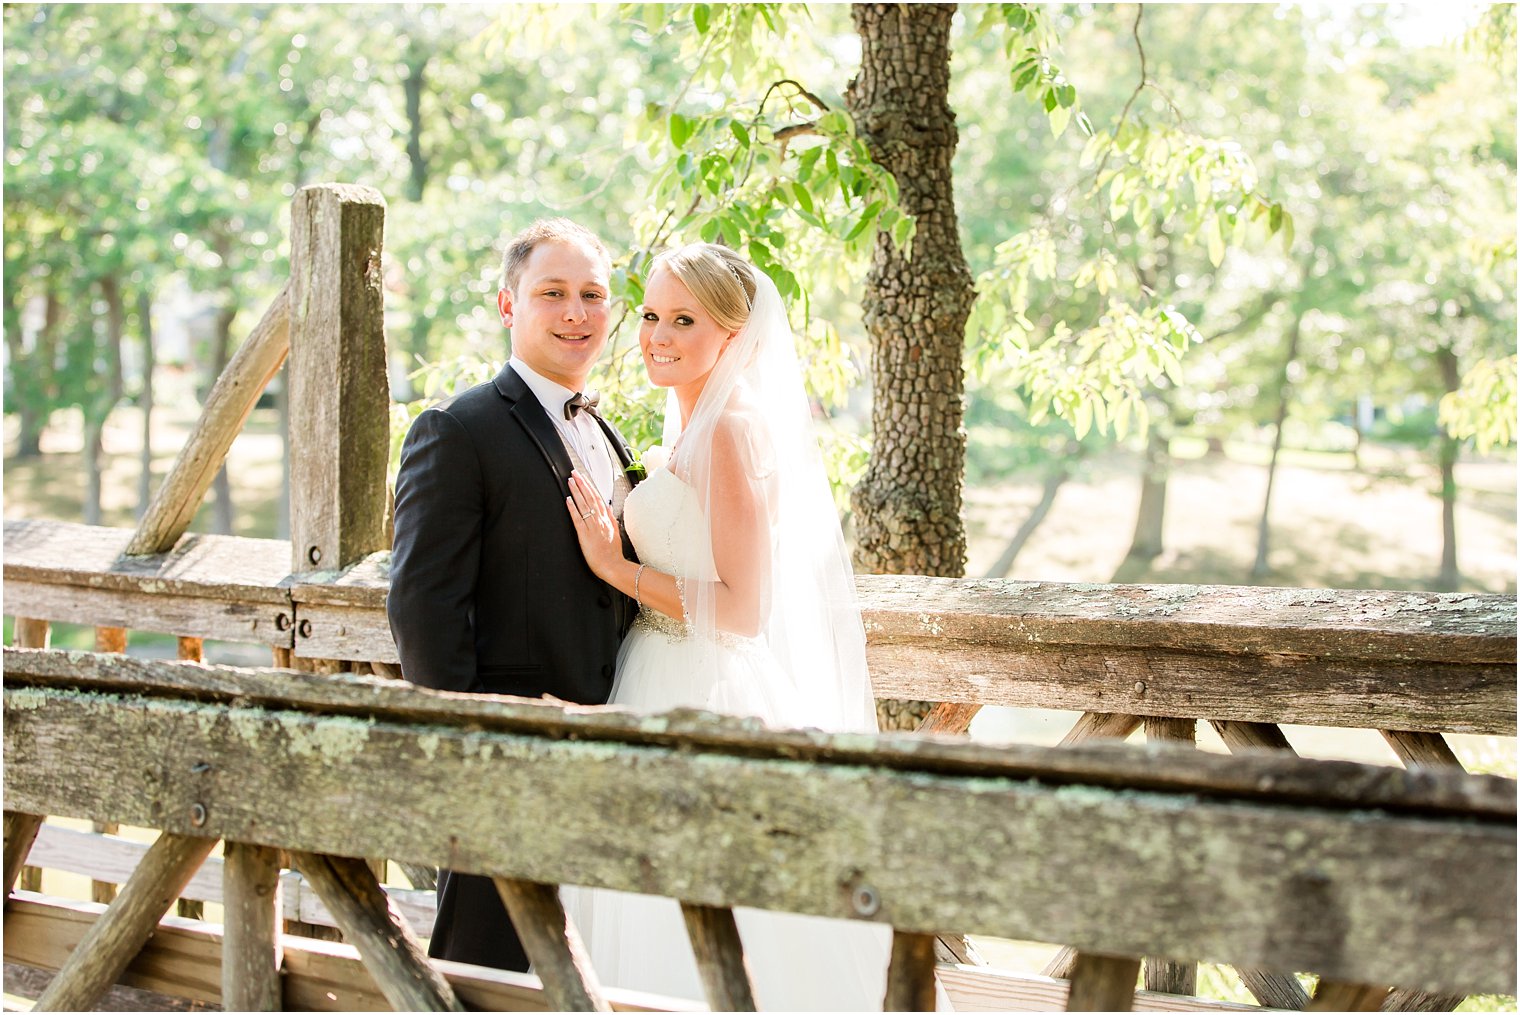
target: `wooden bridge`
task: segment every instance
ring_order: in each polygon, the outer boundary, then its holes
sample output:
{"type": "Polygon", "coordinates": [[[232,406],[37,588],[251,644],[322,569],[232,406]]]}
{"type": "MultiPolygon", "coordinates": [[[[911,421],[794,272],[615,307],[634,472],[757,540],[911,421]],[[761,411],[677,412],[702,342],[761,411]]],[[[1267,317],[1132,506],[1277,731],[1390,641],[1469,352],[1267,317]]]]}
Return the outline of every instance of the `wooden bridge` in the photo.
{"type": "Polygon", "coordinates": [[[1440,1010],[1475,992],[1515,993],[1515,781],[1463,772],[1442,734],[1516,735],[1514,597],[1183,586],[1098,586],[861,576],[872,675],[877,695],[940,701],[919,734],[827,735],[684,711],[661,716],[424,690],[397,681],[385,614],[384,377],[378,270],[383,203],[363,188],[325,186],[303,190],[294,207],[292,278],[213,392],[200,427],[136,532],[29,520],[5,523],[4,610],[16,618],[16,647],[5,649],[5,955],[8,991],[33,986],[38,1011],[126,1003],[242,1009],[681,1009],[690,1003],[600,987],[553,888],[578,883],[679,898],[713,1009],[754,1006],[731,911],[737,905],[878,922],[894,928],[887,1008],[928,1008],[936,973],[962,1010],[1231,1010],[1245,1007],[1194,998],[1197,961],[1230,964],[1262,1005],[1274,1008],[1440,1010]],[[186,534],[188,521],[258,393],[288,355],[292,399],[292,538],[289,542],[186,534]],[[380,857],[420,874],[438,864],[494,877],[534,960],[534,976],[427,960],[412,927],[431,924],[432,892],[386,886],[380,857]],[[961,736],[984,704],[1082,712],[1060,748],[974,745],[961,736]],[[1402,767],[1299,759],[1280,723],[1380,730],[1402,767]],[[965,934],[1067,945],[1043,976],[1012,975],[978,964],[965,934]],[[273,668],[206,666],[197,661],[203,638],[269,646],[273,668]],[[34,871],[44,866],[97,880],[94,904],[43,896],[34,871]],[[178,635],[183,662],[125,657],[128,629],[178,635]],[[152,847],[43,822],[44,815],[161,830],[152,847]],[[95,627],[97,653],[46,649],[50,621],[95,627]],[[1208,722],[1234,754],[1192,750],[1198,721],[1208,722]],[[196,900],[222,904],[223,925],[194,918],[196,900]],[[483,805],[481,787],[513,787],[483,805]],[[1319,974],[1311,995],[1293,973],[1319,974]]]}

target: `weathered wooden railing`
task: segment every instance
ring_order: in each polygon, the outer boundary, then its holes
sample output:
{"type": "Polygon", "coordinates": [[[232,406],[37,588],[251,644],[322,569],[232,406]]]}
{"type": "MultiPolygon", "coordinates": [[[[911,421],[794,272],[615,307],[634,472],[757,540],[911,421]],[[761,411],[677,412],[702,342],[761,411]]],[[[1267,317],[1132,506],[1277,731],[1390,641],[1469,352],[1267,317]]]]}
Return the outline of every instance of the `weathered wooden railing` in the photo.
{"type": "MultiPolygon", "coordinates": [[[[1085,713],[1064,742],[1126,736],[1143,726],[1149,738],[1192,741],[1194,720],[1207,718],[1232,749],[1255,746],[1289,747],[1276,723],[1379,728],[1406,764],[1456,763],[1441,733],[1515,734],[1514,601],[1511,597],[1172,586],[1096,586],[861,577],[871,668],[879,697],[911,695],[946,702],[929,721],[942,730],[965,730],[975,709],[987,704],[1070,709],[1085,713]]],[[[5,532],[5,602],[36,616],[17,626],[36,644],[48,621],[164,631],[183,637],[269,644],[276,662],[332,670],[346,666],[385,672],[395,657],[383,614],[386,556],[376,553],[344,571],[288,576],[289,543],[190,534],[168,555],[123,558],[129,532],[59,523],[11,521],[5,532]]],[[[1264,1004],[1302,1008],[1310,1000],[1290,975],[1246,967],[1241,977],[1264,1004]]],[[[1192,993],[1191,965],[1147,963],[1147,985],[1174,993],[1192,993]]],[[[1069,951],[1047,970],[1063,979],[1071,974],[1077,953],[1069,951]]],[[[1455,1004],[1455,997],[1418,998],[1406,994],[1399,1003],[1455,1004]]]]}
{"type": "MultiPolygon", "coordinates": [[[[759,729],[754,723],[683,712],[657,717],[434,693],[374,677],[238,669],[77,653],[6,650],[5,722],[8,880],[19,867],[31,812],[160,828],[165,833],[104,915],[67,924],[86,935],[39,1002],[42,1007],[86,1005],[121,973],[216,840],[289,851],[352,942],[392,1006],[458,1007],[456,987],[427,960],[359,857],[382,855],[496,876],[520,922],[549,929],[530,947],[550,1005],[606,1000],[575,955],[548,884],[574,883],[666,894],[707,912],[741,905],[888,923],[898,933],[887,997],[900,1009],[932,1000],[933,953],[914,944],[942,931],[1075,943],[1081,948],[1068,1002],[1072,1008],[1128,1008],[1139,966],[1139,954],[1319,973],[1328,985],[1389,984],[1435,993],[1514,990],[1515,788],[1511,779],[1311,760],[1270,753],[1233,757],[1186,753],[1171,746],[989,747],[902,734],[875,739],[759,729]],[[482,808],[474,795],[450,788],[513,785],[511,806],[482,808]],[[1073,871],[1094,871],[1086,892],[1072,892],[1073,871]],[[786,878],[754,878],[755,870],[785,870],[786,878]]],[[[229,880],[224,894],[265,913],[260,932],[220,962],[275,969],[274,864],[260,873],[229,880]]],[[[43,920],[32,897],[7,917],[7,954],[43,920]]],[[[531,981],[476,973],[460,983],[531,992],[531,981]]],[[[62,931],[39,964],[60,964],[62,931]]]]}

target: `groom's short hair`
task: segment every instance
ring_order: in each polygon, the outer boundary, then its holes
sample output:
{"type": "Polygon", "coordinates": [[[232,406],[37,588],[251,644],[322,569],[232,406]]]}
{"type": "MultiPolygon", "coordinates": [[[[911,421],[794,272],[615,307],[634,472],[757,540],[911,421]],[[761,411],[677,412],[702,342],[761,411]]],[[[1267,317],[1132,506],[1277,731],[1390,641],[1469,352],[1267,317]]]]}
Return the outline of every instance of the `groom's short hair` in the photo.
{"type": "Polygon", "coordinates": [[[499,287],[514,292],[524,267],[536,246],[545,241],[579,243],[597,251],[610,265],[612,256],[602,240],[586,228],[566,218],[558,217],[537,220],[514,236],[509,242],[504,252],[499,287]]]}

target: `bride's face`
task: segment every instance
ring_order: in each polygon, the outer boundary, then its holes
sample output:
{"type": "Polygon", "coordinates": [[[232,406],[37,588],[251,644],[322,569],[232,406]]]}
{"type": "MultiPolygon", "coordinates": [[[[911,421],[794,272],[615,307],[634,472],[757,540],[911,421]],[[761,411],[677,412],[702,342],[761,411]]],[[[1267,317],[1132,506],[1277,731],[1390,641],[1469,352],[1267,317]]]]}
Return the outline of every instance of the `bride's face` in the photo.
{"type": "Polygon", "coordinates": [[[719,325],[679,279],[667,269],[657,269],[647,283],[641,315],[640,341],[642,354],[651,381],[655,386],[681,388],[704,385],[728,343],[737,333],[719,325]]]}

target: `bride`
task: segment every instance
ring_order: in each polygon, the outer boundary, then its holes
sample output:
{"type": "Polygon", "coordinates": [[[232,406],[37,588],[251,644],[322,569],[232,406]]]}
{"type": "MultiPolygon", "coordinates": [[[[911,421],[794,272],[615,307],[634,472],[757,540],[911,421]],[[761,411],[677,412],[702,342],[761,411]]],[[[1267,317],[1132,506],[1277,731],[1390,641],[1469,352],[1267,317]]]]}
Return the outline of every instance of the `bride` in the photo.
{"type": "MultiPolygon", "coordinates": [[[[648,476],[625,501],[624,521],[642,564],[623,558],[617,520],[586,481],[574,475],[567,504],[589,566],[598,576],[636,600],[641,611],[621,649],[610,702],[653,713],[684,706],[761,719],[773,726],[875,732],[876,726],[865,661],[865,641],[849,562],[811,425],[811,415],[785,309],[772,281],[733,251],[716,244],[693,244],[662,255],[653,262],[642,309],[641,350],[652,383],[669,389],[663,447],[670,449],[668,463],[647,457],[648,476]]],[[[887,926],[738,908],[736,917],[760,1008],[783,1010],[880,1010],[892,933],[887,926]]],[[[698,999],[704,994],[680,911],[674,900],[595,889],[565,888],[566,904],[603,984],[698,999]]]]}

